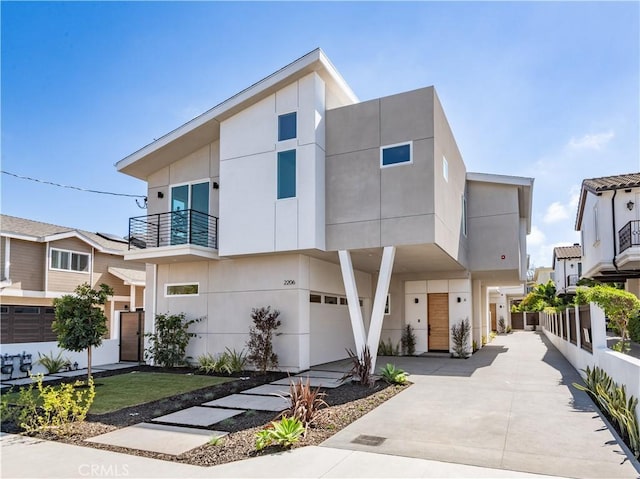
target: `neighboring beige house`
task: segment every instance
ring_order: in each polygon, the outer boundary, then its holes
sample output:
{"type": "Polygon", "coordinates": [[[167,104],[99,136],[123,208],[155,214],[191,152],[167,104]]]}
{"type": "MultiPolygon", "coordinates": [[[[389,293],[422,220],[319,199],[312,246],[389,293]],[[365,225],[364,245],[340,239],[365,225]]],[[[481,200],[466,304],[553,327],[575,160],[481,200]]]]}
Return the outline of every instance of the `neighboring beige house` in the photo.
{"type": "Polygon", "coordinates": [[[86,282],[96,289],[102,282],[112,287],[115,293],[105,306],[105,314],[109,320],[109,330],[106,350],[110,351],[108,362],[118,362],[119,324],[119,312],[133,311],[144,308],[145,267],[143,263],[125,261],[123,257],[128,247],[127,241],[109,234],[95,233],[0,214],[0,287],[1,341],[3,354],[14,350],[25,351],[37,357],[37,352],[48,353],[56,348],[56,338],[50,326],[54,318],[53,299],[72,292],[79,285],[86,282]]]}
{"type": "Polygon", "coordinates": [[[582,256],[582,276],[604,282],[624,282],[627,290],[640,297],[640,173],[627,174],[588,179],[583,180],[579,202],[575,229],[581,232],[582,256]]]}
{"type": "Polygon", "coordinates": [[[576,293],[577,283],[582,275],[582,249],[580,244],[576,243],[570,246],[563,246],[555,247],[553,251],[553,261],[554,281],[556,289],[556,295],[561,296],[573,295],[576,293]]]}
{"type": "Polygon", "coordinates": [[[300,371],[314,365],[347,357],[346,348],[361,351],[366,343],[375,352],[380,338],[398,342],[406,324],[414,327],[418,351],[451,351],[450,326],[468,318],[476,344],[490,333],[489,295],[492,287],[521,286],[526,279],[526,235],[530,232],[533,178],[468,172],[434,87],[428,87],[361,102],[323,52],[318,48],[118,162],[117,171],[148,182],[148,215],[130,219],[130,247],[125,259],[148,262],[145,330],[153,331],[155,313],[184,311],[188,317],[207,317],[192,329],[197,333],[188,350],[191,356],[224,351],[225,346],[242,350],[249,336],[251,308],[269,305],[281,311],[282,325],[274,341],[282,369],[300,371]]]}

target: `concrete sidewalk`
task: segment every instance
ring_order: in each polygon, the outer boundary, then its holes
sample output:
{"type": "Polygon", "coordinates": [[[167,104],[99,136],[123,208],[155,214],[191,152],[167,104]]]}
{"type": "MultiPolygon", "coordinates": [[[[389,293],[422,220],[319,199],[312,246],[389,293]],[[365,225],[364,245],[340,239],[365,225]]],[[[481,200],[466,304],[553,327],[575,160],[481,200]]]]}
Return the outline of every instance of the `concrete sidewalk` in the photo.
{"type": "Polygon", "coordinates": [[[530,332],[518,332],[499,336],[489,345],[466,360],[444,358],[378,358],[378,367],[383,366],[387,360],[410,372],[413,385],[327,440],[325,446],[481,466],[492,468],[580,478],[635,478],[640,476],[639,464],[628,455],[604,422],[589,397],[571,385],[581,380],[577,372],[542,334],[530,332]],[[378,445],[360,444],[359,436],[371,436],[383,441],[378,445]]]}
{"type": "Polygon", "coordinates": [[[378,454],[321,447],[305,447],[282,453],[211,467],[200,467],[54,442],[36,440],[19,436],[3,435],[0,440],[2,456],[1,477],[5,479],[22,478],[37,478],[62,479],[96,477],[141,478],[342,478],[391,478],[533,478],[544,479],[544,476],[403,457],[386,456],[378,454]]]}

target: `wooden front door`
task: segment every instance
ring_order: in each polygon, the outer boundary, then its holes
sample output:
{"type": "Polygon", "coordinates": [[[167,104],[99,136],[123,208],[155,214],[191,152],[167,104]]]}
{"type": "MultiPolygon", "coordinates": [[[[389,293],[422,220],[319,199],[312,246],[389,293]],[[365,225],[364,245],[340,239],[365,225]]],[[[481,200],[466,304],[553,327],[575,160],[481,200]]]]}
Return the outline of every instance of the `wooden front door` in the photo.
{"type": "Polygon", "coordinates": [[[491,321],[491,330],[493,331],[497,331],[497,327],[496,308],[496,304],[494,303],[490,303],[489,307],[490,311],[491,321]]]}
{"type": "Polygon", "coordinates": [[[428,296],[428,347],[429,351],[449,351],[449,306],[448,293],[430,293],[428,296]]]}
{"type": "Polygon", "coordinates": [[[120,361],[124,361],[141,362],[143,353],[143,331],[144,311],[136,311],[132,312],[120,312],[120,361]]]}

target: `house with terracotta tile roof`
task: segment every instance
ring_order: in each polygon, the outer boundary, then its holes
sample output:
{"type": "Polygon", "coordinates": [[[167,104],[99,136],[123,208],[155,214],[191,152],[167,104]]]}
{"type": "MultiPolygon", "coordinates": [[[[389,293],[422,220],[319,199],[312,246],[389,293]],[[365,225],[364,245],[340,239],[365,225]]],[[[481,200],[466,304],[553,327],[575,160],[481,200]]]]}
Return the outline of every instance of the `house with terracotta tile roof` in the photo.
{"type": "Polygon", "coordinates": [[[627,174],[588,179],[583,180],[579,201],[575,229],[581,233],[583,272],[582,276],[605,282],[625,282],[627,290],[640,296],[640,173],[627,174]]]}
{"type": "Polygon", "coordinates": [[[577,284],[582,274],[582,250],[580,245],[576,243],[571,246],[559,246],[554,248],[553,253],[553,260],[552,264],[554,281],[556,288],[556,295],[561,296],[572,295],[576,293],[577,284]]]}

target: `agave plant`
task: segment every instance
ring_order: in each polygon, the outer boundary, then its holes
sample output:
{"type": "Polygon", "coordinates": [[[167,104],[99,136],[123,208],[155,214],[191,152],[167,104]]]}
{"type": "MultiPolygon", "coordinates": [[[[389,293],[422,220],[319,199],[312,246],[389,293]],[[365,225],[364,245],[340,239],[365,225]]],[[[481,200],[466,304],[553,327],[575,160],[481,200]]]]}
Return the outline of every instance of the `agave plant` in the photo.
{"type": "Polygon", "coordinates": [[[290,447],[298,441],[305,431],[304,425],[298,418],[292,417],[283,417],[278,421],[271,422],[269,426],[259,431],[256,435],[256,448],[258,451],[263,449],[274,443],[286,448],[290,447]]]}
{"type": "Polygon", "coordinates": [[[380,369],[380,374],[385,381],[391,384],[404,384],[407,382],[407,378],[408,374],[403,370],[390,363],[387,363],[386,366],[380,369]]]}

